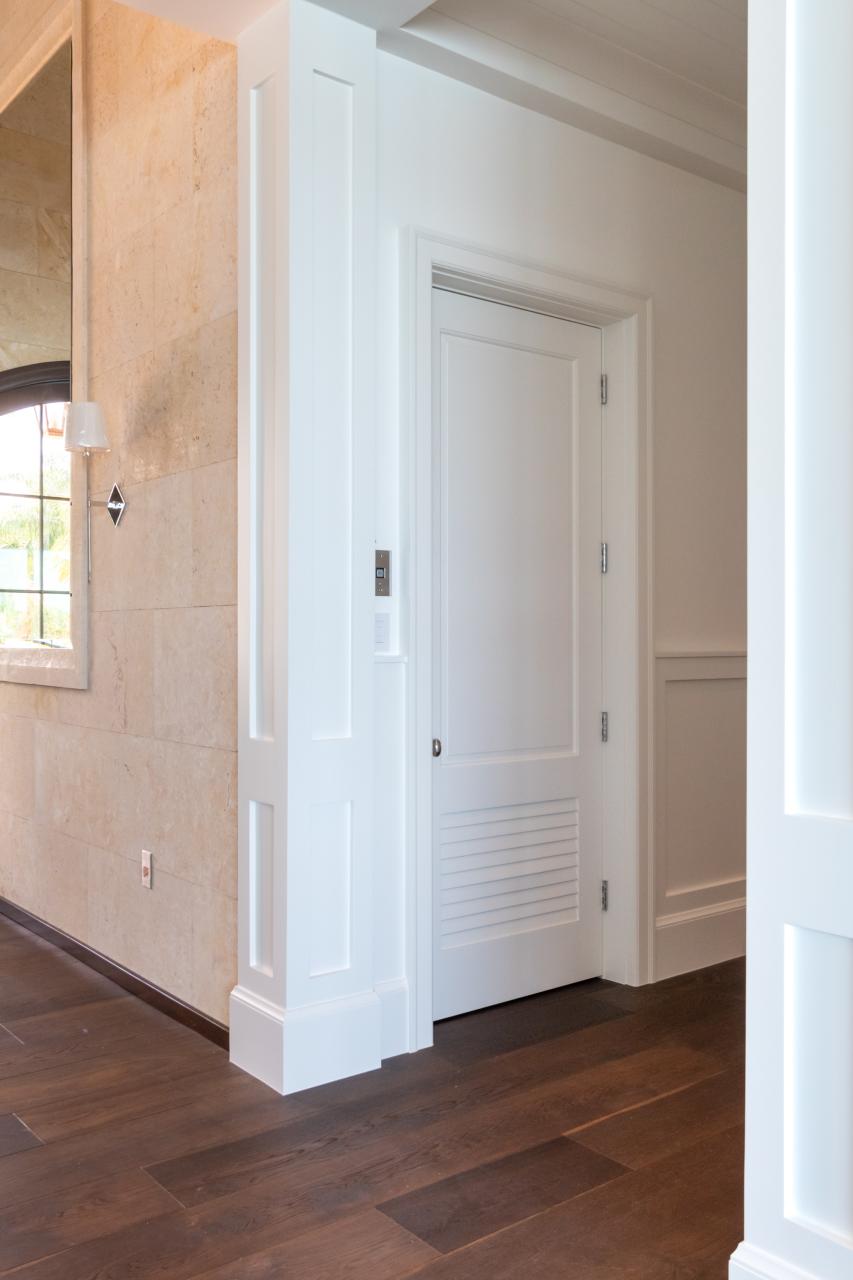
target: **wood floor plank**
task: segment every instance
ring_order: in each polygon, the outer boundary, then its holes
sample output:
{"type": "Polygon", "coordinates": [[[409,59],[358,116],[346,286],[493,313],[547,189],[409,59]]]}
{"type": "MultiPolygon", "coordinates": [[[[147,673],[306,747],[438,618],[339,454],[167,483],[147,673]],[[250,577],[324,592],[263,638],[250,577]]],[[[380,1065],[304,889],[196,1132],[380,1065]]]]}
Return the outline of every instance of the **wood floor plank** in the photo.
{"type": "Polygon", "coordinates": [[[46,1140],[149,1110],[156,1086],[189,1089],[186,1077],[195,1077],[226,1063],[215,1046],[210,1045],[210,1052],[199,1056],[187,1053],[179,1046],[161,1048],[157,1042],[124,1042],[115,1054],[36,1072],[23,1072],[0,1081],[0,1112],[14,1111],[41,1137],[46,1140]],[[144,1079],[145,1089],[139,1088],[144,1079]]]}
{"type": "Polygon", "coordinates": [[[633,1169],[637,1169],[736,1126],[742,1120],[744,1105],[743,1078],[739,1072],[730,1070],[663,1098],[598,1122],[570,1135],[578,1143],[633,1169]]]}
{"type": "Polygon", "coordinates": [[[15,1114],[0,1114],[0,1157],[7,1157],[18,1152],[41,1146],[39,1140],[15,1114]]]}
{"type": "Polygon", "coordinates": [[[121,991],[111,981],[55,949],[29,956],[25,951],[16,952],[14,963],[7,958],[0,966],[0,1022],[8,1026],[12,1021],[107,998],[121,991]]]}
{"type": "Polygon", "coordinates": [[[289,1280],[518,1279],[529,1271],[579,1280],[724,1280],[726,1260],[740,1233],[741,1159],[730,1124],[740,1118],[738,1087],[743,1055],[743,972],[738,964],[686,976],[638,994],[599,980],[440,1025],[435,1050],[394,1060],[378,1072],[283,1099],[229,1065],[226,1055],[50,946],[0,919],[0,1008],[10,1016],[10,1030],[0,1030],[0,1141],[12,1146],[0,1160],[0,1268],[20,1280],[245,1280],[283,1276],[289,1280]],[[45,1143],[14,1149],[22,1139],[21,1120],[45,1143]]]}
{"type": "Polygon", "coordinates": [[[674,1026],[670,1019],[662,1034],[668,1039],[674,1039],[699,1051],[711,1053],[729,1067],[738,1069],[743,1074],[745,1059],[745,1007],[742,1002],[736,1001],[733,1006],[706,1016],[690,1020],[674,1026]]]}
{"type": "Polygon", "coordinates": [[[65,1046],[82,1038],[101,1043],[114,1043],[127,1038],[135,1038],[145,1033],[163,1038],[180,1038],[191,1052],[195,1037],[184,1027],[127,993],[119,992],[99,1000],[24,1018],[19,1018],[6,1022],[7,1028],[30,1049],[49,1049],[53,1052],[61,1051],[65,1046]]]}
{"type": "Polygon", "coordinates": [[[675,1017],[648,1009],[613,1020],[594,1023],[546,1040],[510,1048],[502,1053],[454,1066],[432,1049],[388,1061],[381,1070],[302,1092],[299,1096],[326,1113],[342,1109],[344,1117],[355,1102],[374,1106],[379,1098],[383,1105],[396,1107],[409,1096],[421,1099],[441,1084],[453,1090],[462,1104],[561,1078],[666,1043],[686,1044],[726,1063],[734,1049],[730,1042],[733,1034],[743,1046],[743,1026],[733,1020],[730,1000],[709,1010],[687,999],[675,1017]],[[726,1017],[730,1020],[715,1031],[712,1020],[726,1017]]]}
{"type": "Polygon", "coordinates": [[[293,1241],[234,1261],[205,1272],[192,1280],[270,1280],[291,1277],[295,1280],[401,1280],[419,1270],[436,1256],[436,1251],[424,1242],[373,1209],[325,1228],[304,1234],[293,1241]]]}
{"type": "Polygon", "coordinates": [[[196,1034],[131,996],[124,993],[102,1000],[80,1004],[12,1022],[0,1038],[0,1083],[15,1077],[110,1056],[132,1057],[136,1061],[171,1046],[181,1057],[207,1059],[213,1046],[204,1042],[196,1034]]]}
{"type": "MultiPolygon", "coordinates": [[[[699,1268],[731,1254],[742,1237],[742,1137],[739,1130],[730,1130],[644,1169],[634,1172],[427,1265],[419,1274],[419,1280],[515,1280],[524,1275],[558,1276],[565,1280],[692,1280],[699,1268]]],[[[716,1277],[707,1271],[707,1280],[725,1280],[725,1271],[716,1277]]]]}
{"type": "Polygon", "coordinates": [[[638,987],[632,987],[611,983],[604,984],[593,989],[595,998],[625,1011],[634,1012],[644,1009],[666,1007],[668,1003],[685,996],[692,997],[695,1001],[710,1000],[721,995],[730,998],[742,998],[745,984],[745,960],[737,959],[728,962],[674,977],[661,982],[638,987]]]}
{"type": "Polygon", "coordinates": [[[191,1101],[173,1099],[174,1105],[56,1140],[39,1150],[19,1154],[0,1162],[0,1205],[12,1205],[41,1194],[53,1196],[80,1183],[204,1149],[211,1145],[265,1130],[303,1114],[299,1098],[283,1098],[247,1075],[231,1068],[218,1082],[212,1081],[209,1090],[197,1090],[191,1101]]]}
{"type": "Polygon", "coordinates": [[[597,1154],[591,1159],[592,1152],[566,1138],[556,1138],[378,1205],[380,1210],[442,1253],[447,1253],[625,1174],[625,1166],[597,1154]]]}
{"type": "Polygon", "coordinates": [[[175,1211],[175,1201],[140,1171],[133,1172],[83,1185],[56,1197],[43,1197],[9,1208],[0,1208],[0,1270],[7,1271],[63,1250],[76,1243],[108,1234],[128,1224],[143,1221],[150,1225],[153,1219],[175,1211]]]}
{"type": "Polygon", "coordinates": [[[288,1178],[303,1191],[315,1176],[325,1178],[332,1158],[343,1179],[361,1168],[363,1181],[369,1171],[378,1200],[415,1188],[388,1184],[389,1157],[397,1158],[396,1173],[410,1177],[412,1167],[426,1180],[434,1180],[556,1136],[569,1129],[720,1072],[718,1061],[680,1046],[662,1046],[540,1085],[482,1094],[478,1099],[452,1086],[444,1086],[403,1108],[359,1104],[346,1113],[323,1114],[274,1130],[149,1168],[149,1172],[183,1204],[193,1206],[255,1186],[270,1178],[281,1178],[285,1192],[288,1178]]]}
{"type": "MultiPolygon", "coordinates": [[[[404,1144],[399,1133],[375,1136],[369,1149],[348,1147],[348,1134],[339,1128],[336,1136],[327,1132],[321,1149],[312,1149],[309,1133],[284,1156],[279,1152],[274,1176],[260,1160],[250,1169],[230,1169],[230,1175],[240,1186],[226,1195],[220,1183],[217,1197],[161,1220],[155,1234],[134,1225],[106,1239],[88,1242],[22,1269],[23,1280],[89,1280],[94,1273],[101,1280],[155,1280],[186,1280],[204,1270],[287,1242],[308,1231],[326,1225],[387,1199],[530,1144],[531,1130],[543,1139],[554,1134],[561,1113],[554,1097],[536,1098],[526,1108],[502,1104],[488,1113],[470,1108],[425,1130],[414,1123],[404,1144]]],[[[662,1050],[656,1073],[659,1082],[683,1079],[686,1069],[701,1070],[699,1056],[676,1047],[662,1050]]],[[[656,1087],[647,1080],[656,1065],[648,1054],[637,1056],[629,1088],[622,1060],[614,1083],[631,1094],[656,1087]]],[[[582,1092],[599,1099],[603,1096],[601,1082],[581,1081],[582,1092]]],[[[319,1127],[324,1118],[321,1114],[313,1119],[319,1127]]]]}
{"type": "Polygon", "coordinates": [[[435,1027],[435,1050],[438,1055],[460,1065],[493,1057],[532,1044],[540,1045],[557,1037],[622,1016],[626,1012],[613,1003],[604,1001],[586,993],[586,983],[509,1003],[438,1023],[435,1027]]]}
{"type": "Polygon", "coordinates": [[[94,1128],[110,1127],[137,1116],[145,1116],[189,1102],[209,1092],[219,1094],[225,1072],[230,1069],[226,1063],[214,1060],[203,1063],[184,1062],[180,1054],[150,1055],[140,1052],[136,1068],[121,1073],[121,1080],[105,1072],[105,1084],[99,1092],[93,1083],[72,1097],[45,1101],[37,1106],[20,1105],[17,1112],[43,1141],[50,1142],[94,1128]],[[137,1088],[131,1084],[135,1073],[137,1088]]]}

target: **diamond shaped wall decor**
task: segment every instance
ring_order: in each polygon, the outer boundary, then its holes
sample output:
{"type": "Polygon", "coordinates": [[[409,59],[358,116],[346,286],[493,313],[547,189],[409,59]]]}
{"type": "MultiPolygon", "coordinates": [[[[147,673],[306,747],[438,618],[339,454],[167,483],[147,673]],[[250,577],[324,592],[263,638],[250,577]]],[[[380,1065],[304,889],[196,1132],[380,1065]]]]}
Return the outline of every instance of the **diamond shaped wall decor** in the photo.
{"type": "Polygon", "coordinates": [[[114,524],[117,528],[126,508],[126,503],[119,485],[115,484],[112,489],[106,504],[108,513],[114,524]]]}

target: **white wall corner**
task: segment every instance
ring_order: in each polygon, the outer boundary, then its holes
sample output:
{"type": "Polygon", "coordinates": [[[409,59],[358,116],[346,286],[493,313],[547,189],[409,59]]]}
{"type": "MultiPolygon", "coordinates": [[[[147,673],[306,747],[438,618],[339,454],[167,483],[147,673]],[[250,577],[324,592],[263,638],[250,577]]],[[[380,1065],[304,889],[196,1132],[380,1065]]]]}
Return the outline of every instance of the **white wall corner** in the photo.
{"type": "Polygon", "coordinates": [[[729,1280],[821,1280],[815,1273],[805,1271],[778,1257],[742,1241],[731,1260],[729,1270],[729,1280]]]}

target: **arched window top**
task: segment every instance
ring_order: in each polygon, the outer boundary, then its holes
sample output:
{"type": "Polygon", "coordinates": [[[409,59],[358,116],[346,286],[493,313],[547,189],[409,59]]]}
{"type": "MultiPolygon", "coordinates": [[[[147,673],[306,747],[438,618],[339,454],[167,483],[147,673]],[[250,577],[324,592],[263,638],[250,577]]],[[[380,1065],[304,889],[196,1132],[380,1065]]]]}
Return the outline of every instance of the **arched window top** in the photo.
{"type": "Polygon", "coordinates": [[[0,416],[18,409],[52,403],[70,401],[70,361],[64,360],[36,363],[0,372],[0,416]]]}

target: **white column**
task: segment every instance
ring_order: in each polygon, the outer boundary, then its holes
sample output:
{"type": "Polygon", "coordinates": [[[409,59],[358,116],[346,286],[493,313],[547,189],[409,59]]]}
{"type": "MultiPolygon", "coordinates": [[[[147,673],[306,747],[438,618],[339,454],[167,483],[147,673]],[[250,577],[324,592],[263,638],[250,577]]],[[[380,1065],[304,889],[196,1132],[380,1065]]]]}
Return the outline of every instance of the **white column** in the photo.
{"type": "Polygon", "coordinates": [[[375,150],[375,33],[303,0],[285,0],[242,35],[239,47],[240,253],[240,336],[239,977],[231,1002],[232,1060],[285,1093],[376,1067],[380,1062],[380,1005],[372,983],[372,676],[375,150]]]}
{"type": "Polygon", "coordinates": [[[747,1128],[745,1240],[731,1261],[731,1280],[843,1280],[853,1275],[853,357],[853,9],[848,0],[750,0],[750,111],[749,670],[747,1128]]]}

